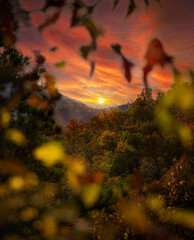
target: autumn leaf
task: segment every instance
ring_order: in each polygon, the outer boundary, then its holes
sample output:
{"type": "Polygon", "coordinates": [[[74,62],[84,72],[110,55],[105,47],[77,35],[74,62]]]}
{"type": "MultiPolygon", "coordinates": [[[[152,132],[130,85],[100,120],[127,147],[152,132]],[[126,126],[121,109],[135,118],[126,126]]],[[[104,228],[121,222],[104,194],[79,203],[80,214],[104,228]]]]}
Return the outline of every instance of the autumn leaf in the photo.
{"type": "Polygon", "coordinates": [[[54,65],[58,68],[64,68],[66,64],[65,61],[60,61],[62,62],[58,62],[54,65]]]}
{"type": "Polygon", "coordinates": [[[147,53],[146,51],[145,59],[147,60],[147,64],[146,65],[143,69],[143,81],[144,79],[145,88],[148,88],[147,77],[150,71],[153,69],[154,65],[159,65],[162,67],[163,67],[167,64],[169,64],[173,65],[173,58],[165,53],[162,43],[156,38],[151,40],[148,46],[147,53]]]}
{"type": "Polygon", "coordinates": [[[103,34],[103,33],[102,29],[98,28],[90,19],[86,19],[83,23],[83,24],[86,28],[90,34],[93,40],[94,39],[95,39],[103,34]]]}
{"type": "Polygon", "coordinates": [[[126,59],[123,55],[121,51],[121,46],[118,44],[115,44],[111,45],[111,46],[114,52],[118,54],[122,59],[123,65],[125,72],[125,77],[129,83],[130,81],[131,83],[131,77],[132,79],[131,73],[131,69],[134,65],[133,63],[126,59]]]}
{"type": "Polygon", "coordinates": [[[94,41],[92,41],[91,45],[84,46],[83,45],[80,49],[81,54],[84,59],[87,59],[90,52],[96,50],[96,42],[94,41]]]}
{"type": "Polygon", "coordinates": [[[42,162],[46,167],[50,167],[57,163],[61,163],[64,161],[65,157],[64,151],[62,146],[59,142],[53,141],[42,145],[34,150],[34,157],[38,160],[42,162]]]}
{"type": "Polygon", "coordinates": [[[95,61],[93,61],[89,64],[91,65],[90,68],[90,77],[92,77],[94,73],[95,67],[95,63],[96,65],[95,61]]]}
{"type": "Polygon", "coordinates": [[[41,24],[38,28],[39,31],[41,32],[42,31],[47,27],[55,23],[58,19],[60,15],[61,11],[61,10],[60,8],[57,12],[50,17],[46,19],[44,23],[41,24]]]}
{"type": "Polygon", "coordinates": [[[51,53],[52,52],[56,51],[58,47],[54,46],[55,47],[50,48],[51,53]]]}
{"type": "Polygon", "coordinates": [[[85,185],[83,188],[81,195],[82,200],[85,207],[88,208],[92,207],[98,199],[99,197],[100,189],[101,189],[100,185],[93,183],[91,184],[85,185]]]}
{"type": "Polygon", "coordinates": [[[133,14],[133,11],[137,8],[134,0],[129,0],[128,11],[127,9],[126,19],[132,12],[133,14]]]}
{"type": "Polygon", "coordinates": [[[6,134],[6,138],[10,141],[14,143],[19,146],[21,146],[25,144],[26,143],[26,139],[24,135],[20,130],[13,128],[8,130],[7,130],[6,134]]]}
{"type": "Polygon", "coordinates": [[[42,11],[46,11],[49,7],[56,7],[60,8],[61,7],[65,4],[66,0],[46,0],[46,4],[43,8],[42,11]]]}
{"type": "Polygon", "coordinates": [[[150,4],[149,0],[144,0],[144,1],[146,5],[147,6],[151,5],[150,4]]]}
{"type": "Polygon", "coordinates": [[[115,0],[113,6],[112,11],[114,11],[117,6],[119,2],[119,0],[115,0]]]}

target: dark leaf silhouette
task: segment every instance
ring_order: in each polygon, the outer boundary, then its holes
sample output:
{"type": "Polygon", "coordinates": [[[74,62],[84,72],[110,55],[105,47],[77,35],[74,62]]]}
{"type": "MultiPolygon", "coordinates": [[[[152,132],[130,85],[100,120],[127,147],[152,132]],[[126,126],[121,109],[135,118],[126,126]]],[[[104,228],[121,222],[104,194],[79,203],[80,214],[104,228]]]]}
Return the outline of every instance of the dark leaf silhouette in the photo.
{"type": "Polygon", "coordinates": [[[90,34],[93,40],[94,39],[95,39],[99,36],[103,34],[103,32],[100,28],[96,27],[96,26],[90,19],[86,19],[83,24],[87,29],[90,34]]]}
{"type": "Polygon", "coordinates": [[[162,4],[160,0],[155,0],[161,7],[162,5],[162,4]]]}
{"type": "Polygon", "coordinates": [[[78,16],[79,10],[80,10],[82,6],[81,7],[80,1],[76,0],[78,1],[74,1],[74,3],[72,5],[73,10],[72,12],[71,25],[70,23],[71,27],[77,26],[78,24],[79,22],[80,24],[81,18],[82,17],[78,16]]]}
{"type": "Polygon", "coordinates": [[[83,58],[86,59],[87,59],[89,54],[91,51],[95,51],[96,49],[96,42],[94,39],[91,44],[91,45],[86,46],[82,46],[80,49],[80,51],[82,55],[83,58]]]}
{"type": "Polygon", "coordinates": [[[87,5],[79,0],[77,0],[72,3],[72,7],[73,11],[72,10],[71,27],[82,25],[85,20],[93,13],[94,9],[100,1],[101,0],[97,1],[94,5],[87,5]]]}
{"type": "Polygon", "coordinates": [[[136,9],[136,5],[134,0],[129,0],[129,3],[127,12],[126,17],[127,17],[136,9]]]}
{"type": "Polygon", "coordinates": [[[144,83],[146,88],[148,88],[147,77],[148,73],[152,70],[153,66],[158,64],[159,65],[163,68],[166,64],[173,64],[173,58],[165,53],[163,47],[162,43],[156,38],[154,39],[152,39],[149,44],[148,47],[145,57],[147,61],[147,63],[145,67],[143,69],[143,77],[144,83]]]}
{"type": "Polygon", "coordinates": [[[54,24],[58,19],[60,15],[61,11],[61,9],[57,10],[57,12],[53,15],[51,17],[47,18],[45,22],[38,27],[39,32],[40,31],[44,31],[43,30],[50,25],[54,24]]]}
{"type": "Polygon", "coordinates": [[[132,79],[131,73],[131,69],[134,65],[133,63],[126,59],[123,55],[121,51],[121,46],[118,44],[114,44],[110,46],[112,47],[112,48],[115,53],[116,53],[122,58],[124,70],[125,70],[125,77],[129,83],[130,81],[131,83],[131,77],[132,79]]]}
{"type": "Polygon", "coordinates": [[[149,0],[144,0],[144,1],[146,5],[147,6],[151,5],[150,4],[149,0]]]}
{"type": "Polygon", "coordinates": [[[119,2],[119,0],[115,0],[114,2],[112,11],[114,11],[117,6],[119,2]]]}
{"type": "Polygon", "coordinates": [[[91,64],[90,73],[90,77],[92,77],[94,73],[96,63],[94,62],[96,61],[93,61],[89,64],[91,64]]]}
{"type": "Polygon", "coordinates": [[[88,46],[82,46],[80,49],[82,56],[85,59],[87,59],[89,54],[91,51],[95,51],[97,49],[97,45],[96,41],[97,37],[103,34],[102,30],[96,27],[94,23],[91,20],[87,19],[86,19],[83,24],[87,29],[91,36],[92,40],[91,44],[88,46]]]}
{"type": "Polygon", "coordinates": [[[43,8],[42,11],[46,11],[49,7],[56,7],[60,8],[65,4],[66,0],[46,0],[46,4],[43,8]]]}
{"type": "Polygon", "coordinates": [[[55,46],[51,48],[50,51],[52,52],[56,51],[58,47],[55,46]]]}

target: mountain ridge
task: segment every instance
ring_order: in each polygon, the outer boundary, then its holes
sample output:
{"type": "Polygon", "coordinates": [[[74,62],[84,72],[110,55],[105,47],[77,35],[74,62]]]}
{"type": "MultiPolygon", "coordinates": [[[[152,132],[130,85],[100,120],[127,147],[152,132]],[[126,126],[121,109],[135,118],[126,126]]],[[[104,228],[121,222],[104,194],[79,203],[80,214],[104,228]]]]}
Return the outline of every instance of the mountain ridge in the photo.
{"type": "Polygon", "coordinates": [[[73,118],[86,123],[89,122],[92,117],[104,110],[108,110],[116,108],[118,108],[123,111],[126,111],[128,108],[130,104],[129,103],[117,106],[117,107],[104,108],[100,109],[90,107],[83,103],[79,101],[68,97],[64,95],[61,95],[61,97],[57,103],[54,110],[54,116],[58,125],[65,127],[68,125],[69,121],[69,120],[73,118]]]}

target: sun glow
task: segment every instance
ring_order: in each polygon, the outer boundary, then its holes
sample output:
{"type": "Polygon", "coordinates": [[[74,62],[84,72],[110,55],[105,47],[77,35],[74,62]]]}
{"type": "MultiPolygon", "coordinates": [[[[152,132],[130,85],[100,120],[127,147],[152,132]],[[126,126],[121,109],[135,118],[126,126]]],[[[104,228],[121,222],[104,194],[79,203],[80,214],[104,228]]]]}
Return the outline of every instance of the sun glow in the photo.
{"type": "Polygon", "coordinates": [[[98,101],[99,104],[103,104],[104,103],[104,99],[103,98],[99,98],[98,101]]]}

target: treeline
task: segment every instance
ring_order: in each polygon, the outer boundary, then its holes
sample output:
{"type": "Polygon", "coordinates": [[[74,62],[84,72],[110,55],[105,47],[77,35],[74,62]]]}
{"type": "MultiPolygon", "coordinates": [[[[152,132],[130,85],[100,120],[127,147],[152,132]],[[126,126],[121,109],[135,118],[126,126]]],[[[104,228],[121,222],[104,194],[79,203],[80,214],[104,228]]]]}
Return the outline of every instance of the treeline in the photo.
{"type": "MultiPolygon", "coordinates": [[[[168,94],[159,93],[155,101],[152,96],[151,90],[144,90],[129,107],[127,111],[122,111],[116,108],[108,112],[105,111],[100,114],[93,117],[89,123],[78,122],[76,119],[72,119],[67,127],[66,135],[67,149],[68,154],[82,157],[90,172],[101,171],[104,175],[104,186],[107,192],[114,194],[114,187],[117,186],[121,190],[122,194],[129,194],[130,198],[134,195],[132,190],[126,190],[126,183],[135,188],[137,198],[143,198],[151,194],[155,194],[163,199],[167,207],[191,207],[193,199],[193,186],[192,182],[193,164],[193,143],[191,142],[185,147],[176,133],[164,134],[160,131],[158,122],[155,116],[155,110],[158,104],[164,96],[168,94]]],[[[175,106],[169,110],[174,115],[175,119],[183,121],[185,125],[192,127],[193,117],[193,111],[184,111],[175,106]]],[[[111,194],[108,199],[112,199],[111,194]]]]}

